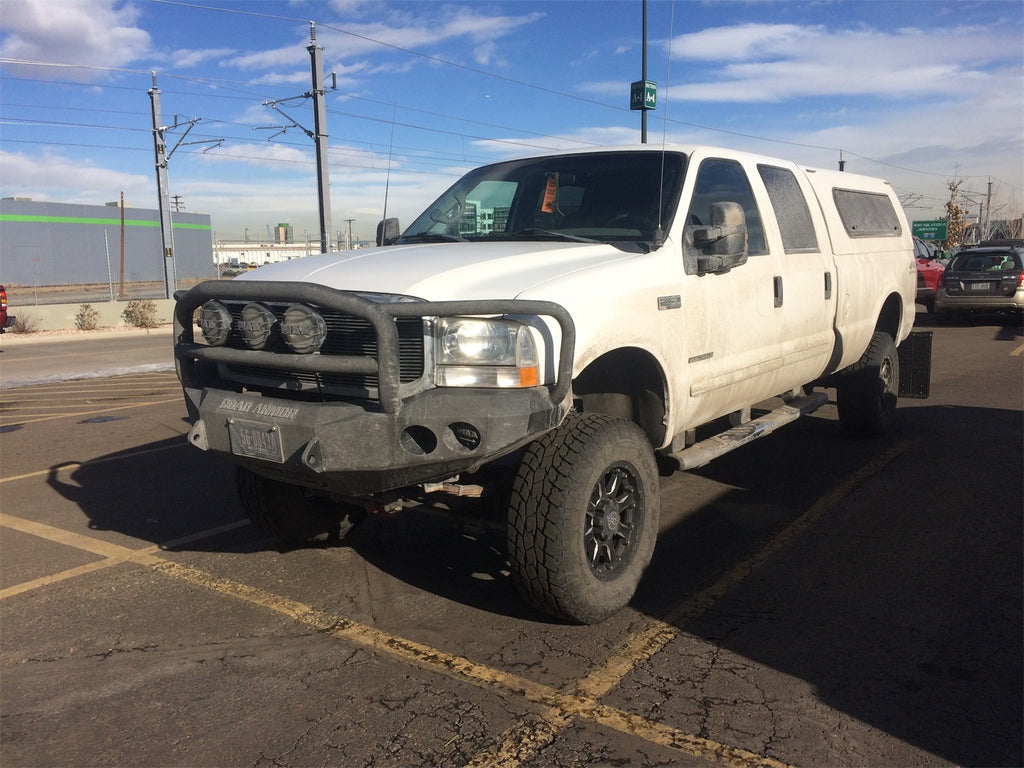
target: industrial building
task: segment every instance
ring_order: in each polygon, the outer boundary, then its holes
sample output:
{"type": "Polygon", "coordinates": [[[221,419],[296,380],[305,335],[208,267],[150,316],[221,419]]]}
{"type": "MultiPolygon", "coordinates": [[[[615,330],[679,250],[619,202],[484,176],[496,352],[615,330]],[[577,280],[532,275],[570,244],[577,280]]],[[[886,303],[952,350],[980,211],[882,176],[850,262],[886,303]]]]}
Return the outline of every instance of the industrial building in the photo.
{"type": "MultiPolygon", "coordinates": [[[[156,282],[163,286],[166,279],[159,211],[127,207],[112,202],[102,206],[43,202],[22,198],[5,198],[0,201],[0,280],[9,287],[15,285],[30,287],[156,282]]],[[[171,212],[172,249],[176,286],[218,276],[213,259],[211,218],[204,214],[171,212]]]]}

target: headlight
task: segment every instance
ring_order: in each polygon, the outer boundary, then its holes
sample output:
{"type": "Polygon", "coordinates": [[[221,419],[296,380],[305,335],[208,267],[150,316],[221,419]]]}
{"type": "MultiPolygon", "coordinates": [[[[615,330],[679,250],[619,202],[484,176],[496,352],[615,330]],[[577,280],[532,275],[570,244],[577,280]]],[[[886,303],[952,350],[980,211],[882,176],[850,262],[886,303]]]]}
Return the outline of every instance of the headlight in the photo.
{"type": "Polygon", "coordinates": [[[436,324],[436,382],[438,386],[493,387],[524,387],[535,386],[539,383],[538,358],[535,344],[530,329],[519,322],[497,319],[461,318],[440,318],[436,324]]]}

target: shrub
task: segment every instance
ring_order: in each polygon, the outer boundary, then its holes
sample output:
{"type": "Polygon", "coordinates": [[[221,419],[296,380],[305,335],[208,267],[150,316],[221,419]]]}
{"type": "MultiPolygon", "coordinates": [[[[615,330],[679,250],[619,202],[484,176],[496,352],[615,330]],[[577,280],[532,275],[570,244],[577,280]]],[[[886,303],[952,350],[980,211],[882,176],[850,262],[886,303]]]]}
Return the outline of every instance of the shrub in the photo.
{"type": "Polygon", "coordinates": [[[41,318],[29,312],[26,312],[19,309],[16,314],[16,323],[7,328],[7,332],[14,333],[30,333],[37,332],[42,322],[41,318]]]}
{"type": "Polygon", "coordinates": [[[99,312],[89,304],[81,304],[78,312],[75,316],[75,324],[78,329],[88,331],[98,329],[99,312]]]}
{"type": "Polygon", "coordinates": [[[150,300],[147,299],[143,300],[133,300],[128,302],[121,316],[127,324],[137,327],[144,328],[151,328],[155,327],[159,324],[156,315],[157,310],[154,302],[150,300]]]}

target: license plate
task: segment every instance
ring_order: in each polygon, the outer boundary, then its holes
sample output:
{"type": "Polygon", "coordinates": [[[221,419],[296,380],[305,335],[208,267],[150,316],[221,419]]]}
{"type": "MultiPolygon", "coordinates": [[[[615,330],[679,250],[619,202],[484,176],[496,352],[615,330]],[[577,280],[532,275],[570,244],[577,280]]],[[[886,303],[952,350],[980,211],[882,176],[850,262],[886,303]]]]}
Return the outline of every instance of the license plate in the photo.
{"type": "Polygon", "coordinates": [[[228,427],[232,452],[236,455],[282,463],[284,459],[280,431],[275,425],[231,419],[228,423],[228,427]]]}
{"type": "Polygon", "coordinates": [[[991,283],[987,282],[983,282],[979,283],[971,283],[968,287],[970,291],[987,291],[991,289],[991,283]]]}

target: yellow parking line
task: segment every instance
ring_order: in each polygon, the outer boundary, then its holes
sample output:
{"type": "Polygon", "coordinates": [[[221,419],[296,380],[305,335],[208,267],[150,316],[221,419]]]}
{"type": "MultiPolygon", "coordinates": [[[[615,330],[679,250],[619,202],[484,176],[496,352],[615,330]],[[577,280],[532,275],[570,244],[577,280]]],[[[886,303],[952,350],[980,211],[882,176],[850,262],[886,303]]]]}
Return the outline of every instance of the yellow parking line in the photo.
{"type": "Polygon", "coordinates": [[[45,469],[8,477],[0,478],[0,484],[43,476],[48,476],[56,471],[106,463],[168,450],[185,447],[187,443],[183,437],[182,441],[178,443],[103,457],[82,462],[67,462],[45,469]]]}
{"type": "Polygon", "coordinates": [[[11,426],[17,424],[31,424],[63,418],[82,416],[89,416],[117,411],[181,401],[180,395],[169,396],[165,399],[152,400],[138,403],[114,406],[107,408],[85,410],[67,413],[42,416],[34,416],[23,419],[13,418],[1,426],[11,426]]]}
{"type": "MultiPolygon", "coordinates": [[[[39,587],[122,563],[133,562],[222,595],[233,597],[284,616],[332,636],[385,654],[399,661],[504,695],[518,696],[547,708],[543,716],[531,718],[527,725],[536,749],[549,742],[576,718],[592,719],[605,726],[689,755],[699,756],[731,768],[750,768],[754,766],[785,768],[784,764],[744,750],[731,747],[663,725],[615,708],[601,705],[594,699],[574,691],[567,694],[550,687],[417,642],[396,636],[338,615],[326,613],[301,602],[248,585],[219,577],[157,556],[159,550],[173,546],[171,542],[135,550],[65,530],[0,513],[1,525],[104,556],[103,560],[1,590],[0,600],[39,587]]],[[[524,756],[506,751],[481,765],[516,765],[524,756]]],[[[202,538],[245,524],[239,522],[191,536],[187,540],[202,538]]],[[[523,734],[515,734],[509,743],[523,744],[523,734]]]]}
{"type": "Polygon", "coordinates": [[[156,553],[249,525],[249,520],[241,520],[141,549],[132,549],[51,526],[0,513],[0,526],[10,528],[77,549],[99,555],[103,559],[8,587],[0,590],[0,600],[39,588],[127,562],[148,563],[156,553]]]}
{"type": "MultiPolygon", "coordinates": [[[[737,564],[707,588],[690,597],[661,621],[657,621],[627,639],[619,649],[610,655],[608,661],[576,685],[581,699],[595,702],[617,684],[638,665],[650,659],[681,632],[683,626],[701,616],[756,569],[843,499],[854,489],[875,474],[910,447],[912,441],[904,440],[893,445],[853,473],[842,483],[820,497],[799,517],[774,536],[750,557],[737,564]]],[[[551,726],[561,712],[550,712],[532,721],[539,730],[523,722],[515,724],[504,734],[500,745],[493,750],[484,750],[469,761],[468,766],[500,765],[504,768],[514,768],[531,757],[552,738],[551,726]]],[[[759,765],[765,759],[755,755],[755,762],[743,765],[759,765]]]]}
{"type": "MultiPolygon", "coordinates": [[[[519,696],[548,708],[539,720],[534,716],[529,730],[534,747],[549,743],[558,732],[579,717],[592,719],[610,728],[646,739],[687,754],[713,760],[731,768],[750,768],[757,766],[784,768],[785,764],[748,751],[728,746],[672,728],[614,708],[600,705],[593,699],[573,692],[566,694],[550,687],[417,642],[392,635],[341,616],[325,613],[303,603],[250,586],[218,577],[188,566],[161,559],[151,564],[157,570],[225,595],[229,595],[276,612],[331,635],[388,655],[396,659],[450,678],[471,683],[485,689],[495,689],[506,695],[519,696]]],[[[509,753],[495,755],[475,765],[517,765],[524,755],[518,751],[511,762],[509,753]]],[[[522,745],[521,737],[514,742],[522,745]]]]}
{"type": "MultiPolygon", "coordinates": [[[[337,637],[386,654],[410,664],[487,689],[496,689],[543,706],[545,711],[524,717],[501,735],[495,749],[479,751],[468,766],[490,765],[514,768],[536,754],[574,720],[581,717],[680,752],[736,768],[786,765],[764,756],[709,740],[598,702],[640,663],[653,657],[681,632],[680,625],[702,615],[719,599],[860,485],[909,448],[910,441],[900,441],[848,477],[846,481],[819,498],[809,509],[749,558],[733,567],[714,584],[688,600],[664,621],[656,621],[633,635],[605,663],[566,692],[364,625],[342,616],[328,614],[303,603],[156,556],[160,545],[135,550],[0,513],[0,524],[104,556],[103,564],[131,561],[226,596],[230,596],[277,613],[337,637]]],[[[76,575],[98,569],[102,564],[89,564],[63,573],[76,575]]],[[[11,592],[26,585],[17,585],[0,592],[1,599],[11,592]]]]}
{"type": "Polygon", "coordinates": [[[1024,354],[1024,345],[1019,346],[1010,353],[1011,356],[1019,356],[1024,354]]]}

